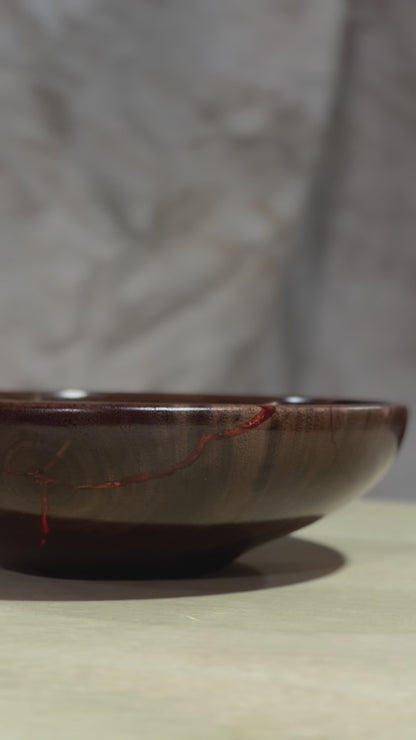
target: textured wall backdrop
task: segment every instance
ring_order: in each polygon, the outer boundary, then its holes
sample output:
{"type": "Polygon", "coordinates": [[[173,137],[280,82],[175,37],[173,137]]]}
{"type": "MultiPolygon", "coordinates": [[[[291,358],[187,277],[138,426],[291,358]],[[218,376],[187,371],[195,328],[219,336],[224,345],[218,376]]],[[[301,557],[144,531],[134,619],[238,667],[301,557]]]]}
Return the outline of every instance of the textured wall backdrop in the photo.
{"type": "Polygon", "coordinates": [[[327,115],[336,64],[336,36],[341,18],[339,4],[331,0],[301,1],[203,0],[146,1],[124,0],[15,0],[1,4],[1,150],[2,154],[1,277],[0,329],[8,344],[0,369],[2,385],[196,389],[274,391],[281,386],[282,364],[277,323],[279,287],[284,262],[296,236],[296,228],[327,115]]]}
{"type": "MultiPolygon", "coordinates": [[[[273,393],[289,391],[415,399],[416,354],[414,337],[416,268],[415,149],[414,111],[416,10],[411,0],[208,0],[3,0],[0,6],[0,332],[1,343],[0,384],[4,387],[67,387],[243,391],[273,393]]],[[[379,492],[414,495],[411,436],[401,464],[379,492]]]]}

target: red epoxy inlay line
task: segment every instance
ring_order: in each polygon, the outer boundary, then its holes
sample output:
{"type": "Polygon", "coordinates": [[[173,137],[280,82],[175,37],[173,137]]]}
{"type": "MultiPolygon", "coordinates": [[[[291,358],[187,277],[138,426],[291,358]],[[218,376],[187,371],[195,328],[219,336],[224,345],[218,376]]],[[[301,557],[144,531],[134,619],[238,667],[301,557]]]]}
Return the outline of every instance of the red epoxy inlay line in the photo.
{"type": "MultiPolygon", "coordinates": [[[[161,470],[145,472],[125,477],[118,480],[111,480],[98,483],[88,483],[70,486],[75,490],[106,490],[125,486],[136,483],[165,478],[193,464],[201,455],[207,444],[214,441],[238,436],[258,427],[273,416],[276,407],[272,405],[266,405],[251,419],[231,429],[216,433],[204,434],[198,441],[195,447],[184,459],[172,464],[161,470]]],[[[41,506],[41,523],[42,537],[40,543],[42,547],[46,545],[50,529],[48,516],[49,510],[49,502],[48,498],[49,486],[59,484],[60,480],[46,476],[46,470],[51,467],[53,463],[49,463],[42,471],[19,473],[10,469],[5,471],[7,474],[32,478],[40,488],[41,506]]],[[[67,442],[57,453],[56,458],[60,458],[67,447],[67,442]]]]}
{"type": "Polygon", "coordinates": [[[46,545],[49,532],[48,509],[49,508],[48,493],[48,486],[57,482],[55,479],[49,478],[43,473],[37,470],[32,476],[35,481],[40,487],[41,509],[41,523],[42,537],[40,543],[42,547],[46,545]]]}
{"type": "Polygon", "coordinates": [[[42,536],[40,544],[42,546],[46,545],[49,532],[48,509],[49,504],[48,499],[48,484],[43,481],[39,483],[41,491],[41,524],[42,536]]]}
{"type": "Polygon", "coordinates": [[[48,486],[59,482],[58,480],[48,477],[40,471],[20,473],[12,470],[5,470],[5,472],[11,475],[27,477],[31,478],[40,487],[41,511],[41,525],[42,537],[40,543],[43,547],[47,542],[47,538],[49,533],[48,510],[49,506],[48,497],[48,486]]]}
{"type": "Polygon", "coordinates": [[[213,441],[238,436],[246,432],[259,426],[272,416],[275,410],[275,406],[262,406],[260,412],[254,417],[248,421],[229,430],[222,432],[206,434],[199,439],[195,447],[184,459],[172,464],[161,470],[147,472],[125,477],[119,480],[111,480],[96,484],[88,483],[76,486],[76,490],[101,490],[117,488],[135,483],[139,483],[151,480],[161,479],[169,476],[192,465],[200,456],[207,444],[213,441]]]}

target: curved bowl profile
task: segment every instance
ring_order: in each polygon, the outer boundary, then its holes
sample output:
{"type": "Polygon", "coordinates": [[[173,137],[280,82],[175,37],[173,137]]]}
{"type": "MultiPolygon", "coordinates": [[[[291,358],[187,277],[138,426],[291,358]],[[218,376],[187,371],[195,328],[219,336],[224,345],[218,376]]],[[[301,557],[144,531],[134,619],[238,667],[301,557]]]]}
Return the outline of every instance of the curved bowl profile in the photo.
{"type": "Polygon", "coordinates": [[[351,498],[367,491],[385,474],[395,457],[406,426],[406,408],[395,404],[294,398],[87,393],[75,390],[55,393],[0,393],[0,563],[27,570],[66,575],[87,575],[114,577],[183,575],[216,569],[253,546],[311,523],[351,498]]]}

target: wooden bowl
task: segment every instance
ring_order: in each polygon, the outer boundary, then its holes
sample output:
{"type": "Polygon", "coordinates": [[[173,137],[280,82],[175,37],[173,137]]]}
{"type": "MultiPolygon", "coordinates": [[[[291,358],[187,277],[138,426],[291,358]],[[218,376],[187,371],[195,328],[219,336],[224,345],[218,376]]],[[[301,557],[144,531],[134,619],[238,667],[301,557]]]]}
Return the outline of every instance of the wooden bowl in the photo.
{"type": "Polygon", "coordinates": [[[11,567],[54,574],[111,577],[175,576],[206,572],[218,568],[251,547],[305,526],[372,487],[384,474],[394,460],[405,429],[407,411],[403,406],[383,403],[282,398],[109,394],[64,391],[57,393],[0,393],[0,562],[11,567]]]}

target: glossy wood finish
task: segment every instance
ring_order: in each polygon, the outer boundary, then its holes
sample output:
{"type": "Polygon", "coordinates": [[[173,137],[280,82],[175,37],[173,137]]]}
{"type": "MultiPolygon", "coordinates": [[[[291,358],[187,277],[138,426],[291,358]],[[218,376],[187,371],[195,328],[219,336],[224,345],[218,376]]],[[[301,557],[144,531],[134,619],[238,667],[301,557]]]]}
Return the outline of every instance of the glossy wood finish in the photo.
{"type": "Polygon", "coordinates": [[[406,425],[406,408],[391,404],[295,399],[250,398],[117,394],[85,394],[66,391],[57,394],[5,393],[0,396],[0,561],[11,566],[54,573],[114,576],[183,574],[217,568],[250,547],[308,524],[375,484],[394,460],[406,425]]]}

